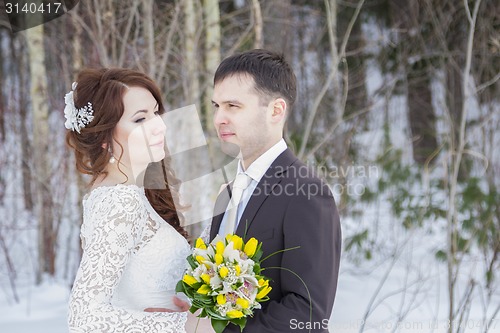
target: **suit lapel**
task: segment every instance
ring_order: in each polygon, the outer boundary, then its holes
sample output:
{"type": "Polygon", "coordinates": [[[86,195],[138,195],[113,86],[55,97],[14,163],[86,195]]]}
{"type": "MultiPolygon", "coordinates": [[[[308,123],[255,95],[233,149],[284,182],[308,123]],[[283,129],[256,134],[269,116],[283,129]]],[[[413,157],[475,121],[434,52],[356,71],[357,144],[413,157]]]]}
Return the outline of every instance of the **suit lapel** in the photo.
{"type": "Polygon", "coordinates": [[[216,236],[218,232],[226,209],[229,203],[231,194],[231,189],[232,183],[226,186],[217,197],[215,205],[213,214],[214,216],[212,220],[210,231],[210,240],[213,240],[216,236]]]}
{"type": "Polygon", "coordinates": [[[288,170],[289,166],[293,164],[297,159],[289,148],[277,157],[260,181],[254,191],[242,215],[235,233],[241,236],[245,236],[253,221],[255,216],[262,205],[275,188],[281,181],[288,170]]]}

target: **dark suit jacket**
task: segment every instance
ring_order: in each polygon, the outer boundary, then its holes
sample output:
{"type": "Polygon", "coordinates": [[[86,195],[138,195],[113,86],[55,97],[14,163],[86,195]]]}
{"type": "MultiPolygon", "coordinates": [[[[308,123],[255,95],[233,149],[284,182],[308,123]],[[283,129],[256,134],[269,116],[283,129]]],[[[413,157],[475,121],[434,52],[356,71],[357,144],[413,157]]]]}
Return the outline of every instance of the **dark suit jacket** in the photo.
{"type": "MultiPolygon", "coordinates": [[[[252,237],[263,243],[263,257],[280,250],[300,246],[300,248],[276,254],[263,262],[262,267],[268,268],[262,273],[272,279],[271,285],[270,300],[262,304],[262,310],[255,310],[254,317],[249,319],[243,332],[252,333],[306,332],[328,332],[328,320],[333,306],[337,285],[341,248],[341,231],[337,209],[330,188],[287,149],[273,163],[255,189],[243,213],[236,232],[246,240],[252,237]]],[[[224,211],[229,199],[227,188],[217,199],[215,207],[216,212],[224,211]]],[[[224,212],[213,217],[210,236],[212,240],[217,235],[224,212]]],[[[224,332],[240,332],[239,327],[229,323],[224,332]]]]}

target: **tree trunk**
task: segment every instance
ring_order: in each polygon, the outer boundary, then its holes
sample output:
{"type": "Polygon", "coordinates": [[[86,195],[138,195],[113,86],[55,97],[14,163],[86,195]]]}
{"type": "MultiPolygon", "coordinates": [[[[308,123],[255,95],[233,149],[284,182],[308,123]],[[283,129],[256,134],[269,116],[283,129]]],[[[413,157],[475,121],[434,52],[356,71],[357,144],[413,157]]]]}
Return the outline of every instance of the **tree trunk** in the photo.
{"type": "Polygon", "coordinates": [[[465,13],[465,9],[462,4],[453,4],[449,11],[451,12],[449,25],[446,36],[446,46],[450,54],[446,59],[445,67],[446,81],[446,101],[447,105],[453,125],[453,130],[452,137],[453,147],[456,147],[459,135],[464,94],[462,87],[463,78],[462,73],[465,64],[465,60],[463,54],[463,50],[465,49],[467,36],[464,28],[464,24],[467,20],[465,13]]]}
{"type": "Polygon", "coordinates": [[[263,29],[264,39],[262,44],[264,48],[279,52],[286,54],[291,54],[291,26],[293,20],[291,11],[292,5],[291,0],[270,0],[262,2],[265,6],[264,10],[263,29]]]}
{"type": "MultiPolygon", "coordinates": [[[[185,37],[184,41],[185,59],[184,65],[186,72],[184,79],[185,95],[185,100],[187,105],[195,105],[199,115],[200,101],[200,85],[199,81],[198,52],[196,35],[196,31],[198,26],[197,12],[196,8],[200,7],[195,5],[195,0],[186,0],[183,2],[184,20],[184,27],[185,37]]],[[[194,174],[199,170],[201,161],[197,160],[189,161],[187,160],[181,164],[185,165],[189,173],[194,174]]],[[[198,223],[191,224],[186,227],[187,232],[194,238],[201,234],[201,225],[198,223]]],[[[184,133],[189,133],[188,128],[193,128],[198,124],[190,123],[190,121],[196,121],[194,116],[188,119],[184,119],[182,123],[188,132],[184,133]]],[[[193,183],[185,183],[182,188],[184,193],[194,193],[193,183]]],[[[193,143],[189,140],[195,139],[188,135],[183,139],[187,141],[184,146],[189,149],[197,146],[193,143]]],[[[189,214],[186,214],[187,220],[189,223],[189,214]]],[[[188,195],[187,199],[190,200],[191,195],[188,195]]]]}
{"type": "Polygon", "coordinates": [[[407,89],[407,97],[409,120],[409,126],[411,130],[412,140],[413,156],[416,163],[424,164],[432,153],[437,149],[437,144],[435,124],[435,114],[432,103],[432,97],[430,73],[426,59],[417,60],[413,63],[410,62],[410,58],[419,58],[424,52],[421,45],[421,39],[427,36],[415,36],[410,32],[418,30],[425,13],[418,2],[407,2],[403,0],[391,0],[389,3],[391,20],[394,27],[400,30],[401,39],[406,41],[400,45],[401,51],[401,57],[399,60],[406,65],[407,89]]]}
{"type": "MultiPolygon", "coordinates": [[[[366,68],[364,60],[363,50],[365,49],[365,42],[361,26],[361,21],[357,20],[353,26],[350,39],[346,49],[347,54],[348,72],[348,93],[345,112],[346,116],[363,109],[367,107],[368,101],[366,85],[366,68]]],[[[359,118],[361,124],[365,124],[366,117],[360,116],[359,118]]],[[[344,24],[341,25],[348,26],[346,20],[342,20],[344,24]]],[[[342,33],[338,36],[342,36],[346,29],[342,29],[342,33]]],[[[360,129],[364,126],[358,126],[360,129]]],[[[352,17],[351,13],[348,17],[352,17]]]]}
{"type": "MultiPolygon", "coordinates": [[[[3,142],[5,138],[5,119],[7,111],[5,104],[4,96],[5,78],[3,71],[3,67],[4,61],[3,52],[0,51],[0,65],[0,79],[0,143],[4,143],[3,142]]],[[[0,31],[0,45],[3,45],[3,34],[1,30],[0,31]]],[[[2,180],[1,176],[0,178],[0,182],[2,180]]]]}
{"type": "Polygon", "coordinates": [[[407,92],[409,119],[410,127],[412,135],[413,155],[415,161],[420,164],[423,165],[431,154],[437,149],[437,141],[435,131],[435,116],[432,104],[432,93],[430,87],[431,83],[426,65],[423,63],[417,63],[412,68],[407,75],[407,92]]]}
{"type": "Polygon", "coordinates": [[[153,12],[154,2],[150,0],[142,0],[143,17],[142,22],[144,25],[144,33],[146,40],[146,57],[148,74],[150,77],[154,77],[156,70],[156,61],[155,44],[154,40],[155,38],[155,34],[153,24],[154,20],[153,16],[153,12]]]}
{"type": "Polygon", "coordinates": [[[463,66],[463,62],[458,57],[454,57],[455,59],[446,63],[445,66],[446,80],[446,103],[451,117],[453,128],[452,136],[451,137],[453,141],[453,146],[456,146],[458,140],[461,118],[461,110],[463,98],[464,98],[462,88],[462,74],[458,66],[463,66]]]}
{"type": "Polygon", "coordinates": [[[36,213],[39,225],[39,270],[37,278],[37,283],[41,283],[43,272],[53,276],[55,272],[55,242],[56,240],[52,218],[52,204],[50,188],[50,170],[48,149],[49,141],[48,104],[47,97],[47,75],[45,70],[44,29],[42,25],[26,30],[26,35],[28,47],[30,71],[30,93],[32,105],[33,129],[33,155],[34,159],[33,168],[33,182],[35,186],[36,213]]]}
{"type": "Polygon", "coordinates": [[[205,82],[203,110],[204,120],[204,127],[209,134],[209,137],[216,136],[213,127],[213,120],[212,103],[211,103],[213,91],[213,79],[216,70],[221,61],[221,49],[220,51],[221,41],[220,13],[218,0],[204,0],[203,5],[205,28],[205,82]]]}
{"type": "Polygon", "coordinates": [[[254,43],[253,47],[256,48],[262,48],[263,46],[263,22],[261,6],[260,5],[259,0],[252,0],[251,10],[253,22],[254,38],[254,43]]]}
{"type": "Polygon", "coordinates": [[[24,57],[25,52],[21,36],[23,35],[17,35],[11,39],[12,60],[15,64],[15,70],[13,76],[18,75],[19,79],[18,105],[18,109],[20,125],[18,129],[20,133],[24,133],[24,135],[20,135],[22,155],[22,180],[24,204],[24,208],[29,211],[33,211],[34,206],[32,184],[32,176],[31,167],[33,164],[32,148],[29,136],[27,135],[28,131],[27,118],[28,112],[28,104],[27,97],[29,93],[27,89],[28,82],[27,77],[28,74],[25,69],[28,60],[24,57]]]}
{"type": "Polygon", "coordinates": [[[194,104],[199,108],[200,92],[198,61],[197,55],[198,53],[196,36],[197,20],[197,15],[194,2],[196,0],[185,0],[183,10],[184,8],[185,23],[184,27],[185,35],[184,45],[185,53],[185,60],[184,65],[186,69],[185,84],[185,99],[188,104],[194,104]]]}

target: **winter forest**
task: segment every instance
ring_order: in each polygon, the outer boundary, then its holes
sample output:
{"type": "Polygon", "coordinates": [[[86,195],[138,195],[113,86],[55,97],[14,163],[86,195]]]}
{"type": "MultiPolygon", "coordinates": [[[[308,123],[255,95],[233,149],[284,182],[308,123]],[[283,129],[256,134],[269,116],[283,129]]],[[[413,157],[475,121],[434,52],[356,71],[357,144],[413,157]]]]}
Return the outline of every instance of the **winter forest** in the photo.
{"type": "MultiPolygon", "coordinates": [[[[214,163],[209,155],[217,140],[213,126],[211,99],[214,72],[221,60],[236,52],[260,47],[282,52],[294,68],[298,82],[298,97],[287,123],[286,140],[300,158],[321,173],[331,187],[339,209],[343,235],[343,249],[337,296],[329,324],[330,332],[500,332],[500,60],[500,3],[495,0],[89,0],[64,2],[69,12],[47,23],[13,33],[2,2],[0,16],[0,332],[67,332],[66,320],[67,300],[81,255],[79,232],[82,219],[81,203],[89,179],[77,173],[73,156],[65,143],[64,98],[80,69],[87,67],[124,67],[137,69],[150,75],[160,86],[166,107],[171,110],[193,106],[197,112],[191,122],[184,119],[172,125],[186,135],[169,141],[197,140],[201,134],[208,153],[204,158],[181,158],[174,171],[196,173],[201,164],[212,164],[212,170],[224,168],[228,179],[233,177],[231,164],[214,163]]],[[[221,182],[204,179],[193,192],[186,183],[184,200],[193,206],[188,231],[195,239],[206,225],[221,182]]]]}

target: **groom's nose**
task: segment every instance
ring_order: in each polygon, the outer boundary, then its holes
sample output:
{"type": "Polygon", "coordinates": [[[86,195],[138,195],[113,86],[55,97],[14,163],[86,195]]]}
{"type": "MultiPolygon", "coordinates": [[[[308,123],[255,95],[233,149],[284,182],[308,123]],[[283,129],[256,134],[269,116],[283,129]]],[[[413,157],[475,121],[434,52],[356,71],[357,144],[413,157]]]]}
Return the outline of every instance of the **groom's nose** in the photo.
{"type": "Polygon", "coordinates": [[[214,115],[214,119],[213,119],[215,127],[217,128],[221,125],[225,125],[228,124],[228,120],[226,112],[225,113],[222,107],[219,107],[216,111],[214,115]]]}

